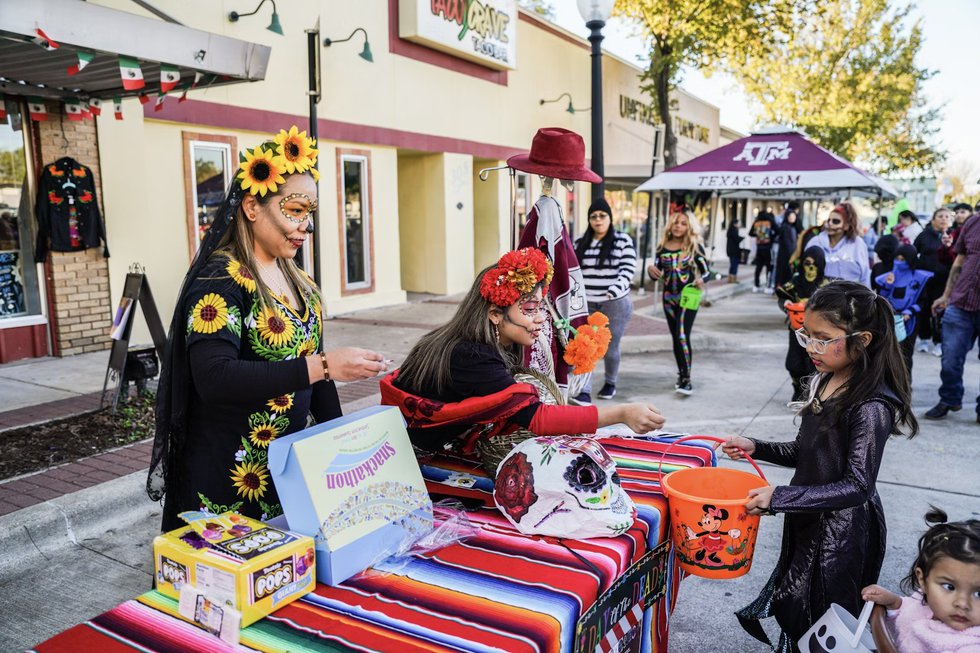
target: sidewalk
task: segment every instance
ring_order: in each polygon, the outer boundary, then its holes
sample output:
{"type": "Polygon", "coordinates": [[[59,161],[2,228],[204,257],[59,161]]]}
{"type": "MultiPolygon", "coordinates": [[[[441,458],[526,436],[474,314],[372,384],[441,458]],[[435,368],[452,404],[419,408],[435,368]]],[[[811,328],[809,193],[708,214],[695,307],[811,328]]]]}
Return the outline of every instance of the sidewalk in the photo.
{"type": "MultiPolygon", "coordinates": [[[[48,358],[20,361],[0,366],[0,392],[4,397],[3,410],[0,414],[0,447],[3,441],[3,431],[98,410],[109,355],[107,351],[62,358],[48,358]]],[[[117,501],[116,490],[98,487],[113,480],[143,472],[148,468],[153,442],[146,440],[87,458],[0,482],[0,544],[4,539],[2,533],[10,526],[32,522],[32,531],[65,530],[64,511],[52,511],[49,524],[37,523],[35,519],[25,520],[25,510],[88,489],[84,503],[99,500],[97,495],[106,493],[105,500],[117,501]]],[[[459,296],[427,297],[423,300],[339,316],[326,322],[326,341],[330,344],[360,346],[379,350],[400,363],[420,336],[448,320],[458,305],[459,296]]],[[[649,291],[641,295],[633,289],[635,311],[622,341],[623,354],[669,351],[672,346],[660,305],[659,294],[649,291]]],[[[337,385],[346,412],[377,404],[379,400],[378,379],[337,385]]],[[[708,295],[714,303],[749,289],[749,283],[744,280],[735,285],[716,280],[708,284],[708,295]]],[[[694,333],[694,347],[703,350],[724,346],[716,335],[705,329],[694,333]]],[[[701,312],[708,316],[713,308],[705,307],[701,312]]]]}

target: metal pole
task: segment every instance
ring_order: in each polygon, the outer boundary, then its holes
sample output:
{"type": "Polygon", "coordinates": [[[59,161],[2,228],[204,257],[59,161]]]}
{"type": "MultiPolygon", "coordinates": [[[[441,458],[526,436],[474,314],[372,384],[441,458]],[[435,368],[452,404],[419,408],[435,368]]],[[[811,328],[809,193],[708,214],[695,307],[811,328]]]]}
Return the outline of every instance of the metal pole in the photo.
{"type": "MultiPolygon", "coordinates": [[[[601,43],[604,38],[600,30],[605,26],[604,21],[597,20],[587,22],[585,26],[591,30],[589,40],[592,46],[591,53],[591,156],[592,170],[599,176],[604,178],[603,140],[602,81],[602,56],[601,43]]],[[[604,180],[592,185],[592,201],[604,197],[604,180]]]]}
{"type": "MultiPolygon", "coordinates": [[[[320,69],[319,46],[319,17],[314,28],[306,30],[308,38],[308,63],[309,83],[307,93],[309,97],[309,137],[315,141],[319,148],[317,105],[320,99],[320,69]]],[[[312,249],[313,278],[316,283],[322,287],[321,280],[320,253],[315,234],[311,241],[312,249]]],[[[313,215],[314,224],[319,224],[319,213],[315,211],[313,215]]],[[[318,170],[318,162],[312,166],[318,170]]]]}

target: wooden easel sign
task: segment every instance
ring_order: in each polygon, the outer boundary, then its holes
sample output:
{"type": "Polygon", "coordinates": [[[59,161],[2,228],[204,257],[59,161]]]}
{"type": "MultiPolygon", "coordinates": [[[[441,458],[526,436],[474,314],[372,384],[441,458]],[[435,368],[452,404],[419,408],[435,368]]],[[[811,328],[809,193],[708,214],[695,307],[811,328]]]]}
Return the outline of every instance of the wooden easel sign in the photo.
{"type": "Polygon", "coordinates": [[[111,335],[113,341],[102,394],[102,407],[111,406],[114,412],[121,389],[125,387],[127,382],[126,365],[133,322],[137,307],[141,307],[154,344],[158,360],[162,360],[166,344],[166,334],[143,267],[138,264],[133,264],[128,272],[120,301],[114,314],[111,335]],[[111,380],[113,387],[109,388],[111,380]]]}

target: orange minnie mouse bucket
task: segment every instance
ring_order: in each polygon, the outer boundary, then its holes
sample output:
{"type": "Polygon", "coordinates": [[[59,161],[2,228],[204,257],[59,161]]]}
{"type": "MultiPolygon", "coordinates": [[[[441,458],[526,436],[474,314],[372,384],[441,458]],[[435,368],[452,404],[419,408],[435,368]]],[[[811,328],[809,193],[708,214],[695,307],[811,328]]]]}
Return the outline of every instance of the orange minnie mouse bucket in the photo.
{"type": "MultiPolygon", "coordinates": [[[[746,454],[746,458],[753,466],[759,476],[740,470],[714,467],[705,467],[676,470],[665,475],[661,474],[661,488],[668,501],[672,542],[677,560],[684,571],[700,577],[715,579],[735,578],[746,574],[750,568],[761,516],[748,514],[745,508],[749,490],[766,486],[768,482],[758,465],[746,454]]],[[[705,440],[724,442],[720,437],[696,435],[678,438],[670,446],[687,440],[705,440]]]]}

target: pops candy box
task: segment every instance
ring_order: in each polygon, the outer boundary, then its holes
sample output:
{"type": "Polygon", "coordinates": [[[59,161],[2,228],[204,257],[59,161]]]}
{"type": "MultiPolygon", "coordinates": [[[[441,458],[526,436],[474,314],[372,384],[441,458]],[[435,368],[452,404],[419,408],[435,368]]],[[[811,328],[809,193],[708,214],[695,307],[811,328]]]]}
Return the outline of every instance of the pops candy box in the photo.
{"type": "Polygon", "coordinates": [[[154,540],[155,587],[160,592],[179,601],[183,585],[189,585],[215,605],[229,607],[241,613],[241,626],[247,626],[311,591],[315,585],[315,556],[313,539],[233,513],[217,515],[189,512],[180,515],[189,525],[158,536],[154,540]]]}

